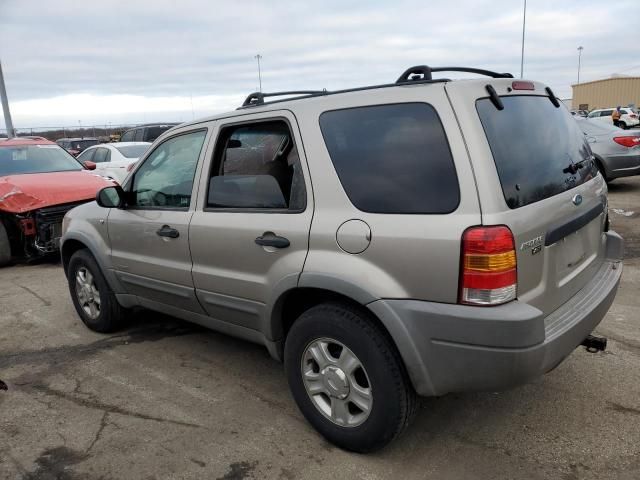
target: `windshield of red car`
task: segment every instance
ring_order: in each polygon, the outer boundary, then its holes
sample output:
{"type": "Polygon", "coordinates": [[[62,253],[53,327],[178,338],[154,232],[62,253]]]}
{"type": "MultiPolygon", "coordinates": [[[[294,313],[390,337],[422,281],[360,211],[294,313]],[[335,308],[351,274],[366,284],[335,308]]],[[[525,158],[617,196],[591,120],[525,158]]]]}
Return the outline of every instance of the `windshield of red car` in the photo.
{"type": "Polygon", "coordinates": [[[18,146],[0,146],[0,176],[23,174],[39,173],[83,170],[82,165],[71,156],[63,149],[56,145],[22,145],[18,146]]]}

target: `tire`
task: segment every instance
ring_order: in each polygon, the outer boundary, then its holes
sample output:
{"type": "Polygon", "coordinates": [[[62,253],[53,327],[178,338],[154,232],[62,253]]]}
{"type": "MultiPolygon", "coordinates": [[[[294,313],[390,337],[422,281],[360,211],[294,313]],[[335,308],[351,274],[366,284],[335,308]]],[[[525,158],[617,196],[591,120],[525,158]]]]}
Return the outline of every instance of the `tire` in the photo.
{"type": "Polygon", "coordinates": [[[417,398],[397,349],[385,332],[364,313],[356,309],[340,303],[324,303],[305,311],[293,324],[285,342],[285,369],[291,391],[300,410],[312,426],[329,441],[344,449],[361,453],[371,452],[382,448],[402,433],[415,415],[417,408],[417,398]],[[314,359],[323,348],[329,355],[322,355],[323,365],[314,359]],[[345,363],[352,364],[351,368],[340,369],[345,363]],[[351,401],[356,400],[363,409],[351,401]],[[308,393],[308,388],[318,393],[308,393]]]}
{"type": "Polygon", "coordinates": [[[620,129],[626,130],[628,128],[625,122],[620,121],[618,124],[619,128],[622,128],[620,129]]]}
{"type": "Polygon", "coordinates": [[[11,259],[11,247],[6,228],[0,219],[0,267],[8,265],[11,259]]]}
{"type": "Polygon", "coordinates": [[[96,261],[89,251],[84,248],[74,253],[69,262],[67,275],[70,294],[75,308],[82,321],[89,329],[101,333],[109,333],[118,330],[124,322],[127,310],[121,307],[105,279],[96,261]]]}

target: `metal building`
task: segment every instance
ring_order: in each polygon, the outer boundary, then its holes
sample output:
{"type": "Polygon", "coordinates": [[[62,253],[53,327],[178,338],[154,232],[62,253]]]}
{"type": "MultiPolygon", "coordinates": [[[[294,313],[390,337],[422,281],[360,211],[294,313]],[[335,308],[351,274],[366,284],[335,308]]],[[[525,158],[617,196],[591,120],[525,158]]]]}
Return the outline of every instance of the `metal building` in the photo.
{"type": "Polygon", "coordinates": [[[591,110],[601,108],[607,108],[619,106],[640,106],[640,77],[613,77],[611,78],[598,80],[572,85],[573,93],[573,99],[572,103],[574,109],[591,110]]]}

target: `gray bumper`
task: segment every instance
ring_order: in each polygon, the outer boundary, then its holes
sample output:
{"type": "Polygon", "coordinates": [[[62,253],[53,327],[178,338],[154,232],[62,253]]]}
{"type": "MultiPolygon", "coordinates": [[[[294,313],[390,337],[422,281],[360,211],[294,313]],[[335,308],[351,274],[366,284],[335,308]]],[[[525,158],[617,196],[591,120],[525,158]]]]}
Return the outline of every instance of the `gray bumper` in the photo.
{"type": "Polygon", "coordinates": [[[426,396],[441,395],[449,392],[501,390],[531,381],[554,368],[576,348],[599,324],[614,300],[622,272],[622,239],[614,232],[607,232],[607,258],[591,281],[561,307],[546,317],[535,307],[517,301],[491,308],[436,303],[413,300],[379,300],[367,305],[386,326],[397,345],[417,393],[426,396]]]}

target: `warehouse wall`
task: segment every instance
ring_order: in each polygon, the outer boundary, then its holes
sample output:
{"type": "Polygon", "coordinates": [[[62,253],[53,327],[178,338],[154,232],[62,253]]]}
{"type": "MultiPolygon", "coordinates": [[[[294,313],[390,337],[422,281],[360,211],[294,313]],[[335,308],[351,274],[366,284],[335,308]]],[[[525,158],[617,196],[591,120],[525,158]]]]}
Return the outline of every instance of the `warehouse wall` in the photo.
{"type": "Polygon", "coordinates": [[[573,91],[573,108],[576,109],[582,104],[588,104],[588,110],[633,104],[640,107],[640,77],[621,77],[601,80],[572,85],[573,91]]]}

